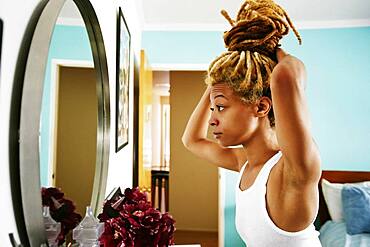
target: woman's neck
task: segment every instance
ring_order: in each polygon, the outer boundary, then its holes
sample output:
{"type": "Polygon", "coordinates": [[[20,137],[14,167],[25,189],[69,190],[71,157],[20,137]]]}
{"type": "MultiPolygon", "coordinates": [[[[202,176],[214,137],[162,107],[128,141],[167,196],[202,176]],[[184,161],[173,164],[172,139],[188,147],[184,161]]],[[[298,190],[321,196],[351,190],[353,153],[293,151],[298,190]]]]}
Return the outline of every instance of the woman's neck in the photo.
{"type": "Polygon", "coordinates": [[[271,128],[263,128],[256,132],[254,136],[249,140],[248,144],[243,144],[246,154],[248,162],[248,165],[253,166],[259,166],[265,164],[267,160],[268,160],[275,154],[280,150],[277,140],[275,130],[271,128]]]}

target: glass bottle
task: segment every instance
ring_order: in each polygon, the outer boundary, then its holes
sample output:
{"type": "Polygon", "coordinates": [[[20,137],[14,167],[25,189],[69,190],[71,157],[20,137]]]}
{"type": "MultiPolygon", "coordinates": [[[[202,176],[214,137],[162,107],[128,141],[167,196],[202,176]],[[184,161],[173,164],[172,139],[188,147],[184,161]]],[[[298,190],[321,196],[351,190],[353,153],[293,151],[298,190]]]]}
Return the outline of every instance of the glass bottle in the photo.
{"type": "Polygon", "coordinates": [[[61,231],[61,224],[60,222],[56,222],[51,216],[50,213],[50,209],[48,206],[44,206],[43,209],[43,218],[46,234],[49,246],[50,247],[57,247],[58,245],[58,243],[57,238],[61,231]]]}
{"type": "Polygon", "coordinates": [[[84,218],[78,226],[74,229],[73,230],[73,239],[82,247],[99,247],[99,239],[104,230],[104,223],[99,223],[99,222],[94,216],[92,210],[90,206],[87,206],[86,210],[86,214],[84,218]]]}

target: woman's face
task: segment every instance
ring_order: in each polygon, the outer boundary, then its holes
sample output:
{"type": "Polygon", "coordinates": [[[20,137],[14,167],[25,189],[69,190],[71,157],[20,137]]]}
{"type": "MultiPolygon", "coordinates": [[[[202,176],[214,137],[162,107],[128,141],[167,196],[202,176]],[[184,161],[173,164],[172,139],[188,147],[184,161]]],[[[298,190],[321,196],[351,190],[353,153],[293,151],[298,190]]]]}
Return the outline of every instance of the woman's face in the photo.
{"type": "Polygon", "coordinates": [[[245,104],[233,91],[227,84],[219,83],[212,86],[210,95],[211,109],[212,113],[209,122],[212,128],[212,133],[222,146],[227,146],[243,144],[247,144],[248,141],[253,135],[258,126],[258,118],[254,112],[255,106],[252,104],[245,104]]]}

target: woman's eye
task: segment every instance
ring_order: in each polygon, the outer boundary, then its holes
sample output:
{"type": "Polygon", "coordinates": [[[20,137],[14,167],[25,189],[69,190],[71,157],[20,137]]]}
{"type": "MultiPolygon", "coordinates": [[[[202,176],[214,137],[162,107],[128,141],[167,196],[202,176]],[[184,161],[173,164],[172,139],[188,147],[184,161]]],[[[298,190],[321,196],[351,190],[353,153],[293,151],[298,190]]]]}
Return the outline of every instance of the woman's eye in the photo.
{"type": "Polygon", "coordinates": [[[217,106],[218,110],[219,111],[223,111],[224,109],[224,107],[222,106],[217,106]]]}
{"type": "Polygon", "coordinates": [[[211,107],[210,110],[213,111],[214,111],[214,108],[211,107]]]}

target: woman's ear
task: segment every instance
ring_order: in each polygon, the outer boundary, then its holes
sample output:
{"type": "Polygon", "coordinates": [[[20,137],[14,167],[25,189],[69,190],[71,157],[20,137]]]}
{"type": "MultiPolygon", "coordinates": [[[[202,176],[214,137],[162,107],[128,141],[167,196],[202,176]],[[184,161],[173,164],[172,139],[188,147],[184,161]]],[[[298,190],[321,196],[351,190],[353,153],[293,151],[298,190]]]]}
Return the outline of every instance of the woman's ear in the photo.
{"type": "Polygon", "coordinates": [[[272,100],[269,98],[265,96],[263,96],[258,100],[256,105],[257,107],[257,112],[256,112],[258,117],[262,117],[267,116],[272,106],[272,100]]]}

